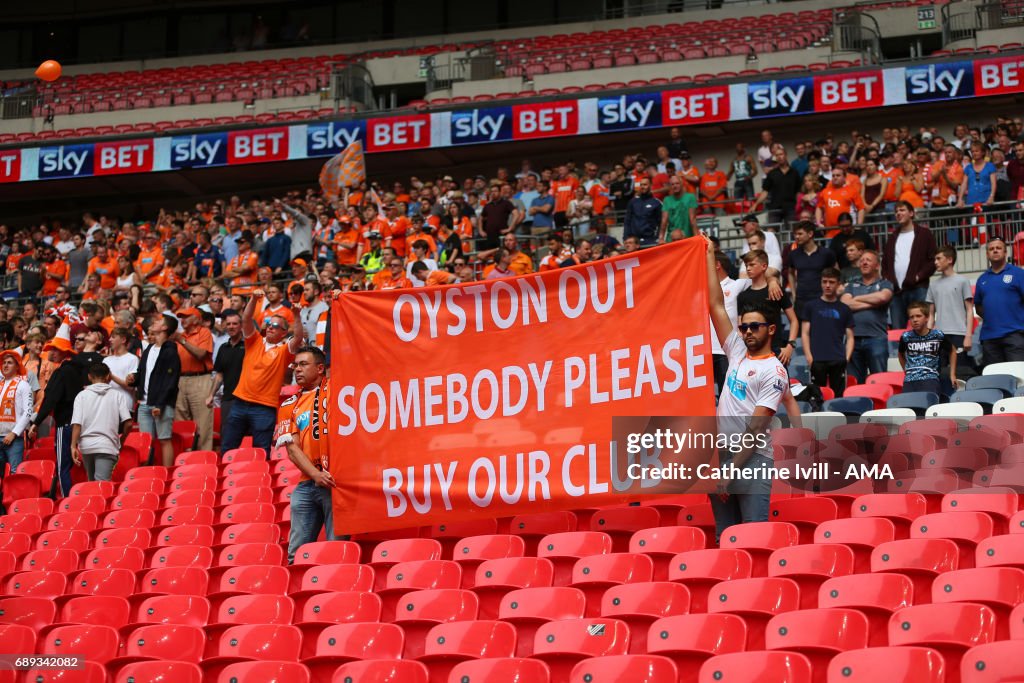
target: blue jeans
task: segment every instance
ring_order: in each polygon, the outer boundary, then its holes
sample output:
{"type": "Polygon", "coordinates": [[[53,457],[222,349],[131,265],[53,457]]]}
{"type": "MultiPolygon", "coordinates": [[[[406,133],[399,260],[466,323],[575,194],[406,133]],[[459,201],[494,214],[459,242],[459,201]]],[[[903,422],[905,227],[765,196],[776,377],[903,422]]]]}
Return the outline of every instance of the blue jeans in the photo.
{"type": "Polygon", "coordinates": [[[849,374],[855,376],[859,383],[863,383],[868,373],[886,372],[888,357],[888,342],[886,337],[855,337],[854,350],[849,363],[849,374]]]}
{"type": "Polygon", "coordinates": [[[277,417],[277,408],[262,405],[235,398],[227,421],[222,423],[221,434],[221,453],[238,448],[244,436],[249,435],[253,436],[253,447],[258,448],[263,448],[267,454],[268,458],[271,451],[273,433],[277,417]]]}
{"type": "Polygon", "coordinates": [[[310,479],[299,483],[293,490],[290,501],[290,531],[288,547],[288,563],[292,564],[295,553],[304,543],[317,542],[321,528],[325,528],[325,540],[332,541],[337,539],[334,533],[331,489],[317,486],[310,479]]]}
{"type": "Polygon", "coordinates": [[[912,302],[924,302],[927,295],[927,287],[919,287],[901,291],[893,296],[891,301],[889,310],[892,328],[901,330],[907,327],[908,321],[907,308],[912,302]]]}
{"type": "MultiPolygon", "coordinates": [[[[716,524],[716,543],[724,530],[730,526],[743,523],[768,521],[772,481],[768,478],[755,478],[753,479],[733,480],[729,487],[729,497],[723,501],[714,493],[709,496],[716,524]]],[[[762,466],[770,467],[774,464],[772,459],[759,454],[752,454],[740,469],[758,468],[762,466]]],[[[731,460],[722,460],[723,466],[731,460]]]]}
{"type": "Polygon", "coordinates": [[[14,439],[10,445],[4,445],[0,441],[0,478],[4,473],[4,464],[10,464],[10,474],[14,473],[23,460],[24,448],[24,437],[20,436],[14,439]]]}

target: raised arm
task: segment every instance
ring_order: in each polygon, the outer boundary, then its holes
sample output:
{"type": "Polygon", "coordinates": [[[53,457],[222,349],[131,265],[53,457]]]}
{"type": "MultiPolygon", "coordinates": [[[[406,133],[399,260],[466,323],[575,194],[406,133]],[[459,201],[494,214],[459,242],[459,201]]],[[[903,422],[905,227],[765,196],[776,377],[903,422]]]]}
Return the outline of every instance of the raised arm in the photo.
{"type": "Polygon", "coordinates": [[[704,235],[706,246],[706,255],[708,290],[708,299],[709,311],[714,328],[720,343],[724,345],[726,339],[733,329],[733,323],[730,319],[725,307],[723,290],[717,276],[714,244],[704,235]]]}

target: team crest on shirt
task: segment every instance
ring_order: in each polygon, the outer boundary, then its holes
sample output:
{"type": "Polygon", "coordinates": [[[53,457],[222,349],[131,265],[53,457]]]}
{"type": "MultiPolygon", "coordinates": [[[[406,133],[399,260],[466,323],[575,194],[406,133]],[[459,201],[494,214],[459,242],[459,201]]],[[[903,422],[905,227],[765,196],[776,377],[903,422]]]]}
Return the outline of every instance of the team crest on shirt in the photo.
{"type": "Polygon", "coordinates": [[[1004,274],[1003,277],[1003,282],[1006,284],[1011,284],[1013,279],[1013,275],[1011,274],[1004,274]]]}
{"type": "Polygon", "coordinates": [[[785,384],[780,378],[774,381],[773,387],[776,391],[783,392],[785,388],[785,384]]]}

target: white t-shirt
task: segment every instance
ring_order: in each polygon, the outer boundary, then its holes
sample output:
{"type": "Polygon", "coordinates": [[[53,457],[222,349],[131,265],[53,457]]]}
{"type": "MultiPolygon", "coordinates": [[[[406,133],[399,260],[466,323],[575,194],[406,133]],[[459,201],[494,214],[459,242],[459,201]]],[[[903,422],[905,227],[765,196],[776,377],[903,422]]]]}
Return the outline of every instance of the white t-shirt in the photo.
{"type": "Polygon", "coordinates": [[[150,379],[158,359],[160,348],[153,348],[151,352],[148,355],[146,365],[143,370],[144,374],[144,382],[142,385],[147,399],[148,401],[149,395],[150,379]]]}
{"type": "MultiPolygon", "coordinates": [[[[738,295],[750,287],[752,282],[748,279],[733,280],[727,277],[720,282],[723,290],[725,308],[735,330],[735,324],[738,317],[738,295]]],[[[721,346],[712,322],[711,329],[712,353],[716,355],[724,355],[725,353],[721,346]]]]}
{"type": "MultiPolygon", "coordinates": [[[[717,411],[720,432],[726,433],[726,425],[722,425],[722,418],[735,417],[750,418],[758,405],[776,412],[789,383],[787,370],[772,353],[762,357],[750,357],[741,336],[734,330],[726,340],[724,347],[729,363],[725,384],[720,396],[717,411]]],[[[770,439],[764,449],[760,448],[756,451],[765,457],[772,458],[770,439]]]]}
{"type": "Polygon", "coordinates": [[[900,232],[897,237],[895,248],[894,269],[897,282],[893,284],[901,288],[908,271],[915,234],[914,229],[907,232],[900,232]]]}
{"type": "MultiPolygon", "coordinates": [[[[121,356],[113,355],[106,356],[103,360],[104,364],[108,366],[112,375],[124,380],[130,375],[137,372],[139,364],[139,358],[133,354],[127,352],[121,356]]],[[[128,406],[133,406],[135,401],[135,396],[133,391],[124,388],[112,381],[110,383],[111,387],[124,396],[128,406]]],[[[147,383],[149,378],[147,374],[147,383]]]]}
{"type": "MultiPolygon", "coordinates": [[[[765,251],[769,256],[769,265],[771,265],[771,258],[773,255],[777,257],[780,265],[782,261],[782,254],[780,245],[777,237],[774,232],[766,231],[762,231],[765,236],[765,251]]],[[[745,240],[741,250],[741,254],[747,254],[750,250],[749,243],[748,245],[745,240]]]]}

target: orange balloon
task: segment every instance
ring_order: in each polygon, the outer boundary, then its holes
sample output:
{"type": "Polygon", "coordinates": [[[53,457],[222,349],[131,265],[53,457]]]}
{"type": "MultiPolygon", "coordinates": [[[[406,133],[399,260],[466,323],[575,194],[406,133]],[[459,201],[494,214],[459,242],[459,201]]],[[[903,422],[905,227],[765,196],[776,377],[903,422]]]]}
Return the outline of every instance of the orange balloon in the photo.
{"type": "Polygon", "coordinates": [[[35,70],[35,75],[42,80],[49,82],[55,81],[61,76],[62,68],[60,64],[54,60],[46,60],[35,70]]]}

